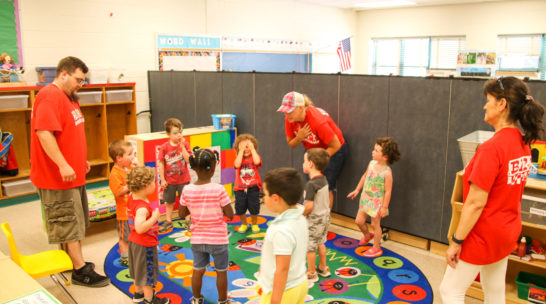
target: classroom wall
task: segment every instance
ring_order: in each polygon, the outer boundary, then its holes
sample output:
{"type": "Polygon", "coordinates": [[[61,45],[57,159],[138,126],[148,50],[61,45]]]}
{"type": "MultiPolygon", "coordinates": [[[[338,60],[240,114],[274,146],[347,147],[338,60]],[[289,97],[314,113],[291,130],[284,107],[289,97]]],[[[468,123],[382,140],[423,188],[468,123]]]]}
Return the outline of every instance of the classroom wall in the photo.
{"type": "Polygon", "coordinates": [[[484,3],[436,6],[378,10],[358,11],[357,16],[356,38],[354,40],[356,50],[353,54],[357,73],[364,74],[371,72],[369,64],[371,38],[429,36],[460,35],[466,35],[466,48],[471,49],[490,49],[495,50],[497,46],[497,34],[527,34],[544,33],[546,29],[546,1],[522,1],[489,2],[484,3]]]}
{"type": "MultiPolygon", "coordinates": [[[[110,69],[124,72],[126,82],[136,82],[137,112],[149,109],[147,70],[157,70],[156,34],[172,34],[192,36],[250,36],[276,39],[280,38],[317,41],[330,40],[337,41],[351,35],[356,27],[356,15],[355,11],[313,5],[294,1],[276,0],[160,0],[156,1],[144,0],[95,0],[91,1],[71,0],[19,0],[23,51],[26,72],[23,77],[26,82],[33,83],[37,81],[35,66],[55,66],[60,58],[70,55],[77,56],[86,62],[91,69],[110,69]]],[[[138,120],[138,133],[150,132],[148,116],[140,116],[138,120]]]]}

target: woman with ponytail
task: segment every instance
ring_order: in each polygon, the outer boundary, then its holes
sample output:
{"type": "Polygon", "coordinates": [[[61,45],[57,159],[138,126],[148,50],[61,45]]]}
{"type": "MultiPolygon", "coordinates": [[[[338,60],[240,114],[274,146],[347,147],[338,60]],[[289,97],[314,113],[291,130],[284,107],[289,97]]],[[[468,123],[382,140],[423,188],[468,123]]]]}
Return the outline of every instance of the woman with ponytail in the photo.
{"type": "Polygon", "coordinates": [[[496,129],[493,137],[478,147],[474,156],[465,169],[463,175],[463,205],[460,221],[455,232],[451,237],[450,244],[446,254],[446,259],[449,266],[440,285],[440,293],[444,304],[457,303],[464,303],[466,291],[479,273],[484,293],[484,303],[505,303],[505,280],[508,256],[514,249],[521,232],[520,202],[531,165],[530,143],[541,138],[544,132],[542,121],[545,108],[532,97],[528,87],[524,82],[514,77],[501,78],[488,80],[485,84],[483,90],[487,101],[484,107],[485,113],[484,120],[496,129]]]}

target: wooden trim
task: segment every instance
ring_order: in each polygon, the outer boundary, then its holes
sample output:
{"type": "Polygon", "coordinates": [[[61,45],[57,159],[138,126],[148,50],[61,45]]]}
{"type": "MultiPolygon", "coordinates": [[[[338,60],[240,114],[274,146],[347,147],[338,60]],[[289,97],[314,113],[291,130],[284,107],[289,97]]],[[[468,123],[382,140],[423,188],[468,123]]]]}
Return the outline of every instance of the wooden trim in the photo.
{"type": "Polygon", "coordinates": [[[433,241],[431,241],[430,244],[430,252],[441,256],[445,256],[446,252],[448,248],[448,245],[441,243],[433,241]]]}

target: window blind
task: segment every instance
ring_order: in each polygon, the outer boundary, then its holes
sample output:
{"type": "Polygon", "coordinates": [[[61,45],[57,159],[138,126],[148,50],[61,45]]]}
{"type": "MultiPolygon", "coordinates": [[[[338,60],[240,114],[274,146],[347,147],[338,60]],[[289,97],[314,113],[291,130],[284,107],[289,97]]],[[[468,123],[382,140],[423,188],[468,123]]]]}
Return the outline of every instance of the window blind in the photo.
{"type": "Polygon", "coordinates": [[[450,69],[455,70],[456,68],[458,51],[466,48],[466,41],[465,37],[432,37],[430,40],[430,58],[429,69],[450,69]]]}

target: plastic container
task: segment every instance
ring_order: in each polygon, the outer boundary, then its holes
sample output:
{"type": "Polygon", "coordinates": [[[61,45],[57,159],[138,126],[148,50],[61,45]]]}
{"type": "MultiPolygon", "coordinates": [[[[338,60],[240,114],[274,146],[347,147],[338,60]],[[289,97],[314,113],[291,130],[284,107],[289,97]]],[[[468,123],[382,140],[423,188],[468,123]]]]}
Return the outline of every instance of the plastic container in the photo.
{"type": "Polygon", "coordinates": [[[214,129],[218,130],[227,129],[233,129],[235,126],[235,121],[236,115],[232,114],[211,114],[212,117],[214,129]]]}
{"type": "Polygon", "coordinates": [[[529,301],[533,303],[546,303],[546,277],[521,271],[523,272],[519,272],[515,280],[518,288],[518,298],[529,301]]]}
{"type": "Polygon", "coordinates": [[[521,202],[521,217],[522,221],[523,221],[535,224],[542,225],[546,226],[546,199],[538,197],[526,195],[523,195],[521,202]]]}
{"type": "Polygon", "coordinates": [[[97,104],[101,103],[102,99],[102,92],[100,91],[82,91],[84,92],[79,92],[77,93],[79,97],[79,104],[97,104]]]}
{"type": "Polygon", "coordinates": [[[28,108],[28,101],[29,95],[0,95],[0,109],[11,109],[24,108],[28,108]]]}
{"type": "Polygon", "coordinates": [[[55,78],[56,74],[56,67],[36,67],[36,70],[38,74],[38,80],[37,85],[46,85],[53,82],[55,78]]]}
{"type": "Polygon", "coordinates": [[[90,84],[106,84],[108,81],[108,70],[106,69],[91,69],[87,75],[90,84]]]}
{"type": "Polygon", "coordinates": [[[106,102],[115,102],[132,101],[133,99],[133,91],[131,90],[107,90],[106,93],[106,102]]]}
{"type": "Polygon", "coordinates": [[[2,185],[2,190],[4,195],[9,196],[14,196],[16,195],[28,193],[36,191],[35,187],[30,180],[31,179],[21,179],[23,180],[7,181],[3,182],[2,185]]]}
{"type": "Polygon", "coordinates": [[[484,142],[491,138],[495,133],[491,131],[487,131],[477,130],[458,139],[459,146],[464,168],[468,164],[474,155],[475,152],[479,145],[484,142]]]}

